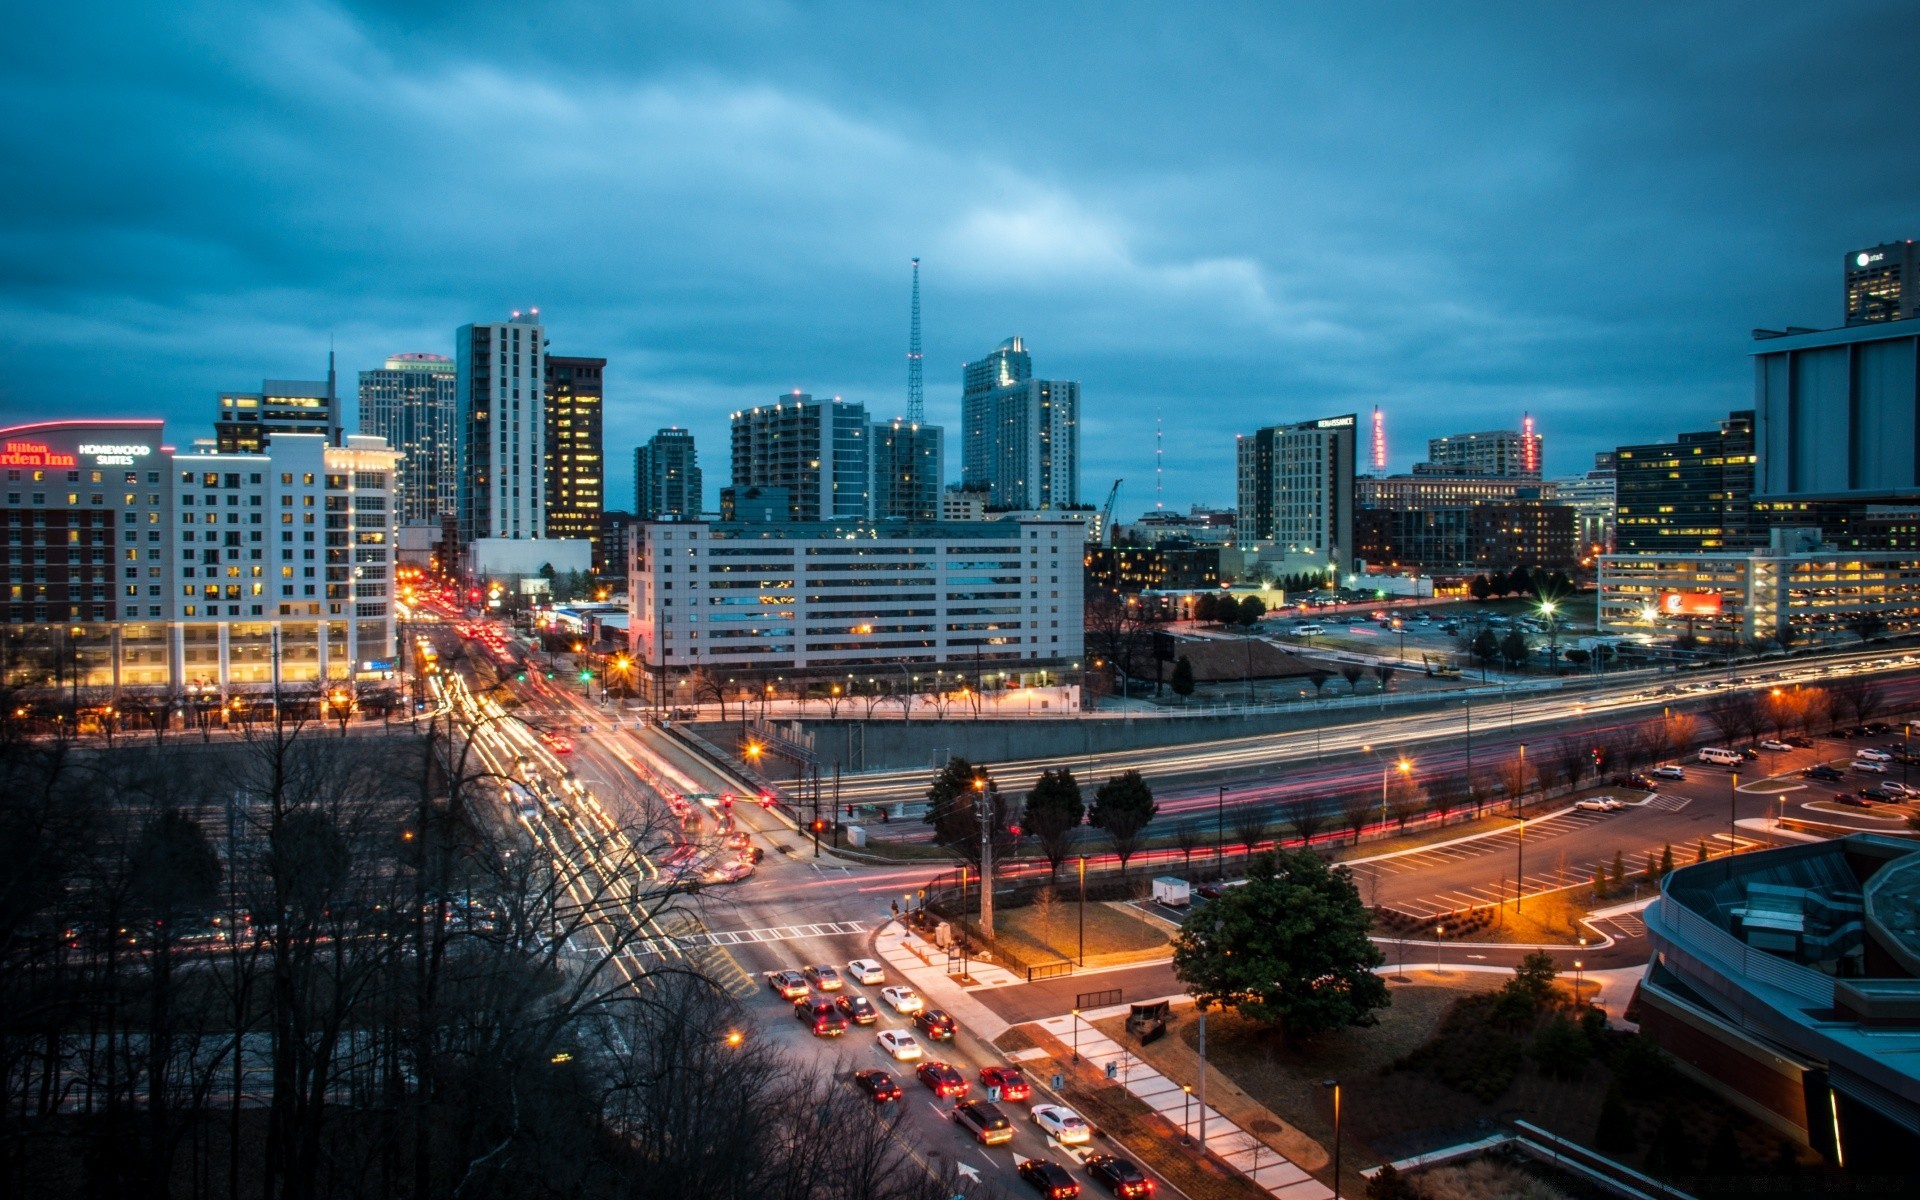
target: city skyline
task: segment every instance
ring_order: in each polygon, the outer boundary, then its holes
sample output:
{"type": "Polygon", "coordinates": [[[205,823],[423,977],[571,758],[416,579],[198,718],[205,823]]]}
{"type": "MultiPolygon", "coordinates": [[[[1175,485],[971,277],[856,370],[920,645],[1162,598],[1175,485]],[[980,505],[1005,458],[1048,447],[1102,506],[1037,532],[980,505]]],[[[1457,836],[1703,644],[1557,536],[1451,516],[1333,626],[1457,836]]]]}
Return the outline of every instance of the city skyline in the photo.
{"type": "Polygon", "coordinates": [[[995,17],[807,16],[780,6],[665,17],[644,41],[625,15],[559,8],[529,32],[516,10],[479,8],[457,21],[319,5],[269,14],[211,7],[121,14],[116,38],[57,12],[30,14],[21,43],[44,50],[10,72],[15,104],[39,117],[1,134],[28,185],[10,196],[6,344],[18,366],[0,386],[0,420],[153,411],[183,445],[213,432],[204,415],[216,394],[265,378],[315,378],[331,341],[343,372],[371,370],[398,352],[453,353],[451,330],[538,302],[557,352],[607,355],[609,490],[631,495],[631,449],[667,424],[721,447],[729,413],[793,388],[863,403],[875,421],[905,414],[910,258],[922,257],[928,423],[958,431],[961,364],[1016,334],[1046,348],[1050,373],[1082,382],[1084,486],[1124,477],[1123,513],[1153,506],[1152,422],[1167,416],[1165,499],[1169,507],[1232,502],[1234,435],[1324,412],[1386,409],[1391,471],[1407,470],[1430,437],[1538,419],[1550,476],[1583,472],[1594,451],[1668,438],[1750,403],[1749,329],[1842,324],[1841,253],[1914,234],[1901,207],[1920,168],[1872,150],[1874,82],[1853,63],[1855,32],[1896,10],[1647,13],[1624,32],[1595,15],[1490,10],[1471,22],[1410,7],[1379,17],[1255,13],[1163,19],[1135,8],[1089,39],[1063,37],[1070,17],[1026,14],[1015,47],[979,37],[995,17]],[[540,170],[467,176],[464,160],[577,165],[595,175],[594,197],[545,198],[540,170]],[[313,189],[308,177],[396,155],[426,171],[364,171],[364,188],[313,189]],[[1141,95],[1121,66],[1151,53],[1178,87],[1141,95]],[[1044,57],[1054,74],[1035,90],[1006,87],[1044,57]],[[70,65],[82,44],[100,71],[84,80],[70,65]],[[1881,173],[1873,189],[1853,184],[1868,157],[1881,173]],[[528,228],[502,241],[498,224],[520,213],[528,228]]]}

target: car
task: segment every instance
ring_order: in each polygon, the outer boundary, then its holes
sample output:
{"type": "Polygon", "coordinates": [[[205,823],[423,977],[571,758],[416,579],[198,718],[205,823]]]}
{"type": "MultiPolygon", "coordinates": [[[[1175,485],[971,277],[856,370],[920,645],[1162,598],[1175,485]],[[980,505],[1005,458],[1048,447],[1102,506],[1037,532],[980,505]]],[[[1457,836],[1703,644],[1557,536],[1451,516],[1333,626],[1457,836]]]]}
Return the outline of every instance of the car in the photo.
{"type": "Polygon", "coordinates": [[[927,1060],[920,1063],[915,1076],[940,1098],[958,1098],[966,1096],[970,1086],[959,1070],[946,1062],[935,1060],[927,1060]]]}
{"type": "Polygon", "coordinates": [[[1888,769],[1885,763],[1879,761],[1864,759],[1857,759],[1850,764],[1853,770],[1876,774],[1885,774],[1888,769]]]}
{"type": "Polygon", "coordinates": [[[1014,1128],[1010,1120],[992,1103],[985,1101],[962,1101],[952,1111],[951,1118],[954,1123],[972,1132],[982,1145],[993,1145],[1013,1140],[1014,1128]]]}
{"type": "Polygon", "coordinates": [[[1043,1196],[1051,1200],[1072,1200],[1080,1195],[1079,1185],[1064,1168],[1048,1160],[1042,1159],[1029,1159],[1018,1164],[1018,1173],[1020,1178],[1031,1185],[1043,1196]]]}
{"type": "Polygon", "coordinates": [[[1759,749],[1752,747],[1740,748],[1739,754],[1745,759],[1749,761],[1756,761],[1760,758],[1759,749]]]}
{"type": "Polygon", "coordinates": [[[1899,785],[1886,782],[1880,782],[1862,789],[1861,795],[1871,800],[1889,803],[1903,802],[1907,798],[1905,792],[1899,785]]]}
{"type": "Polygon", "coordinates": [[[863,985],[877,985],[884,982],[885,976],[883,965],[874,960],[857,959],[846,963],[846,974],[856,982],[863,985]]]}
{"type": "Polygon", "coordinates": [[[1090,1176],[1110,1193],[1127,1200],[1153,1195],[1154,1185],[1134,1162],[1109,1154],[1094,1154],[1082,1160],[1090,1176]]]}
{"type": "Polygon", "coordinates": [[[1622,802],[1610,796],[1595,796],[1581,799],[1575,803],[1574,807],[1579,810],[1605,812],[1618,811],[1626,806],[1622,802]]]}
{"type": "Polygon", "coordinates": [[[1090,1140],[1091,1130],[1083,1118],[1071,1109],[1060,1105],[1043,1104],[1034,1106],[1029,1110],[1032,1121],[1062,1145],[1083,1144],[1090,1140]]]}
{"type": "Polygon", "coordinates": [[[1861,794],[1851,792],[1833,793],[1832,799],[1836,803],[1858,807],[1870,807],[1870,800],[1861,794]]]}
{"type": "Polygon", "coordinates": [[[1793,749],[1790,744],[1782,740],[1770,739],[1759,742],[1759,749],[1776,752],[1789,751],[1793,749]]]}
{"type": "Polygon", "coordinates": [[[1658,790],[1658,782],[1650,777],[1638,772],[1619,773],[1611,777],[1610,783],[1614,786],[1632,788],[1637,790],[1650,791],[1658,790]]]}
{"type": "Polygon", "coordinates": [[[1017,1068],[1006,1066],[987,1066],[979,1072],[979,1082],[983,1090],[997,1088],[1001,1098],[1010,1102],[1025,1102],[1031,1098],[1031,1087],[1017,1068]]]}
{"type": "Polygon", "coordinates": [[[1834,782],[1841,781],[1844,777],[1842,772],[1827,764],[1821,763],[1805,769],[1800,774],[1805,778],[1823,781],[1834,782]]]}
{"type": "Polygon", "coordinates": [[[953,1018],[941,1009],[922,1009],[913,1015],[913,1025],[930,1040],[953,1040],[957,1029],[957,1024],[953,1018]]]}
{"type": "Polygon", "coordinates": [[[873,1069],[863,1069],[855,1072],[853,1077],[855,1084],[863,1090],[874,1103],[883,1103],[898,1100],[903,1096],[902,1090],[889,1073],[881,1070],[873,1069]]]}
{"type": "Polygon", "coordinates": [[[796,1018],[808,1024],[816,1037],[836,1037],[846,1033],[850,1021],[830,1002],[822,998],[803,1000],[795,1005],[796,1018]]]}
{"type": "MultiPolygon", "coordinates": [[[[1876,735],[1882,735],[1892,732],[1893,726],[1883,722],[1870,722],[1861,727],[1869,734],[1876,735]]],[[[1891,665],[1889,664],[1875,664],[1879,665],[1891,665]]]]}
{"type": "Polygon", "coordinates": [[[1869,760],[1879,762],[1889,762],[1893,760],[1893,754],[1885,750],[1869,747],[1863,747],[1855,752],[1856,759],[1869,760]]]}
{"type": "Polygon", "coordinates": [[[1812,740],[1803,736],[1791,736],[1784,739],[1789,745],[1798,748],[1812,748],[1814,744],[1812,740]]]}
{"type": "Polygon", "coordinates": [[[1874,786],[1884,789],[1903,799],[1913,798],[1920,795],[1920,790],[1904,784],[1890,781],[1882,781],[1874,786]]]}
{"type": "Polygon", "coordinates": [[[876,1040],[882,1049],[897,1061],[910,1061],[920,1059],[924,1052],[911,1033],[903,1030],[883,1030],[877,1034],[876,1040]]]}
{"type": "Polygon", "coordinates": [[[925,1007],[925,1002],[911,987],[905,986],[884,987],[881,992],[882,1000],[900,1014],[910,1014],[920,1011],[925,1007]]]}
{"type": "Polygon", "coordinates": [[[1678,765],[1666,764],[1654,767],[1651,774],[1658,778],[1684,780],[1686,776],[1684,768],[1678,765]]]}
{"type": "Polygon", "coordinates": [[[802,1000],[811,994],[807,979],[797,971],[784,970],[773,973],[768,977],[770,987],[785,1000],[802,1000]]]}
{"type": "Polygon", "coordinates": [[[863,996],[855,994],[843,994],[834,1001],[835,1006],[842,1015],[856,1024],[864,1026],[874,1024],[879,1016],[877,1009],[863,996]]]}
{"type": "Polygon", "coordinates": [[[803,972],[807,979],[816,987],[823,991],[839,990],[843,985],[843,981],[836,967],[825,964],[817,964],[804,967],[803,972]]]}

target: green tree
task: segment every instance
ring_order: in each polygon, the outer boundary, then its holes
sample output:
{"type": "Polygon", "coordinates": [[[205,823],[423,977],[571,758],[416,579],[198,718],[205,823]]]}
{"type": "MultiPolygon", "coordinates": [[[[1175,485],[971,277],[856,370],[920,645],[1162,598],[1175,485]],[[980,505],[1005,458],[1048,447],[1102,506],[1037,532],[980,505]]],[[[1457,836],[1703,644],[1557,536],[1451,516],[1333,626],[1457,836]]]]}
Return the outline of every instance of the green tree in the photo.
{"type": "Polygon", "coordinates": [[[1530,656],[1531,648],[1525,636],[1518,629],[1512,629],[1499,641],[1499,654],[1505,661],[1510,670],[1524,664],[1530,656]]]}
{"type": "Polygon", "coordinates": [[[1245,1018],[1280,1029],[1289,1040],[1303,1039],[1332,1028],[1375,1024],[1374,1011],[1391,1003],[1385,984],[1374,972],[1385,956],[1368,938],[1369,916],[1347,867],[1330,868],[1317,854],[1304,850],[1258,856],[1251,865],[1248,882],[1188,916],[1174,942],[1174,972],[1203,1010],[1216,1005],[1232,1008],[1245,1018]]]}
{"type": "Polygon", "coordinates": [[[1670,843],[1664,846],[1660,859],[1660,873],[1663,877],[1674,870],[1674,861],[1672,847],[1670,843]]]}
{"type": "Polygon", "coordinates": [[[1248,595],[1239,601],[1234,619],[1235,623],[1244,628],[1252,629],[1266,613],[1266,606],[1257,596],[1248,595]]]}
{"type": "Polygon", "coordinates": [[[1493,590],[1490,580],[1485,574],[1476,574],[1469,585],[1469,592],[1476,601],[1484,603],[1492,596],[1493,590]]]}
{"type": "Polygon", "coordinates": [[[1611,884],[1617,890],[1625,885],[1625,869],[1623,852],[1617,849],[1611,868],[1611,884]]]}
{"type": "Polygon", "coordinates": [[[1026,797],[1023,828],[1036,837],[1049,864],[1051,877],[1056,876],[1070,849],[1074,831],[1082,822],[1085,810],[1080,787],[1069,769],[1042,773],[1026,797]]]}
{"type": "Polygon", "coordinates": [[[1128,861],[1135,852],[1144,830],[1157,812],[1151,789],[1138,770],[1130,770],[1109,779],[1099,787],[1089,814],[1089,823],[1105,832],[1112,841],[1124,878],[1128,861]]]}
{"type": "Polygon", "coordinates": [[[1212,592],[1203,592],[1196,599],[1193,605],[1193,619],[1198,622],[1211,624],[1219,621],[1219,596],[1212,592]]]}
{"type": "Polygon", "coordinates": [[[929,789],[925,822],[933,826],[935,843],[959,854],[975,867],[980,864],[982,831],[980,795],[986,794],[992,836],[998,841],[1006,837],[1009,822],[1006,803],[990,773],[983,767],[977,767],[964,758],[956,757],[949,760],[929,789]]]}
{"type": "Polygon", "coordinates": [[[1189,659],[1185,655],[1178,657],[1169,682],[1170,689],[1183,700],[1192,695],[1195,689],[1196,683],[1193,669],[1189,659]]]}
{"type": "Polygon", "coordinates": [[[1536,1004],[1544,1004],[1551,998],[1555,979],[1559,973],[1555,960],[1549,952],[1537,950],[1528,954],[1513,968],[1514,976],[1511,984],[1531,997],[1536,1004]]]}
{"type": "Polygon", "coordinates": [[[1496,635],[1490,630],[1483,629],[1474,636],[1471,643],[1471,651],[1476,660],[1484,667],[1492,664],[1500,657],[1500,642],[1496,635]]]}
{"type": "Polygon", "coordinates": [[[1571,1080],[1581,1077],[1592,1056],[1592,1048],[1584,1032],[1572,1021],[1562,1016],[1554,1016],[1536,1033],[1530,1052],[1545,1073],[1556,1078],[1571,1080]]]}

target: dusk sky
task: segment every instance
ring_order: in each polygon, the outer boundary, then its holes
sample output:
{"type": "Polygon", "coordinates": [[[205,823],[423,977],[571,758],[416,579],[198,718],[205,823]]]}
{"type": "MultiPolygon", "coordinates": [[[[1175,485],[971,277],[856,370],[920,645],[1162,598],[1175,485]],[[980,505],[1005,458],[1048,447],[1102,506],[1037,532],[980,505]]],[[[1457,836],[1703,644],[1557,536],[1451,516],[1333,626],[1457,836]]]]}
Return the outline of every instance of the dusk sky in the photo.
{"type": "Polygon", "coordinates": [[[1920,164],[1903,135],[1912,3],[1773,5],[797,5],[473,3],[27,5],[10,12],[0,147],[11,183],[0,195],[0,419],[164,415],[176,446],[210,434],[216,391],[321,375],[332,339],[344,386],[396,351],[452,352],[455,327],[538,305],[556,353],[607,356],[608,507],[631,507],[633,447],[662,424],[696,431],[712,506],[727,475],[727,413],[794,388],[865,402],[876,419],[904,410],[910,257],[922,257],[928,415],[949,428],[949,478],[957,478],[960,366],[1014,333],[1026,337],[1038,374],[1083,383],[1082,498],[1095,503],[1123,476],[1122,513],[1153,506],[1155,418],[1166,424],[1165,504],[1233,503],[1233,434],[1267,424],[1384,407],[1396,471],[1422,456],[1426,437],[1539,420],[1551,475],[1585,470],[1594,451],[1702,427],[1751,401],[1750,329],[1840,324],[1843,252],[1920,233],[1920,164]]]}

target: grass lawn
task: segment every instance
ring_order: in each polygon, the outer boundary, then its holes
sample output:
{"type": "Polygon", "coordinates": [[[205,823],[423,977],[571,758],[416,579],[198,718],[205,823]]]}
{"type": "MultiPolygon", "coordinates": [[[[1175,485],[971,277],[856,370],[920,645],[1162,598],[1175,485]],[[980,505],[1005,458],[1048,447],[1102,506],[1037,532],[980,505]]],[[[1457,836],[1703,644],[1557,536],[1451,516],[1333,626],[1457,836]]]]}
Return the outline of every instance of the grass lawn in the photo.
{"type": "MultiPolygon", "coordinates": [[[[1080,906],[1076,901],[1055,900],[1050,907],[1045,901],[996,913],[996,934],[1003,951],[1022,961],[1036,963],[1076,957],[1080,942],[1080,906]]],[[[1100,902],[1085,905],[1085,955],[1088,966],[1108,966],[1160,957],[1168,953],[1169,933],[1121,904],[1100,902]]]]}

